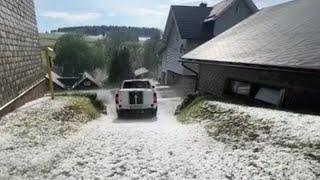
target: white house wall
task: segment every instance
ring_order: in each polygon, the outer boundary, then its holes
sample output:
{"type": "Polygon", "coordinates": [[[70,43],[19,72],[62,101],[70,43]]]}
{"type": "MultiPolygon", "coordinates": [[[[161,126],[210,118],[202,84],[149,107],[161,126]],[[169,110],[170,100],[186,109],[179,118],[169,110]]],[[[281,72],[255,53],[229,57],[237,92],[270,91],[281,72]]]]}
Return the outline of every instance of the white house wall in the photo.
{"type": "Polygon", "coordinates": [[[180,53],[180,48],[182,44],[185,44],[185,40],[181,39],[176,26],[174,25],[171,31],[168,39],[168,43],[167,48],[164,57],[165,61],[166,59],[165,66],[165,71],[171,71],[182,75],[183,73],[183,68],[180,62],[179,61],[181,57],[183,54],[180,53]]]}

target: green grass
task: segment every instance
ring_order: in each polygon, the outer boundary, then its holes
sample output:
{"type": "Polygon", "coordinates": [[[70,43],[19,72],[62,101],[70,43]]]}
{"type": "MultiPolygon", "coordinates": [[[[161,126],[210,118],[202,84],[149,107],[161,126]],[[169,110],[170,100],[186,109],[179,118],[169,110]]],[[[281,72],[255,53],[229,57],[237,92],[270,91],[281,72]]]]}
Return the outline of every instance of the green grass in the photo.
{"type": "Polygon", "coordinates": [[[100,115],[100,114],[91,102],[92,101],[88,98],[84,97],[78,97],[73,99],[71,105],[70,105],[65,108],[72,110],[76,113],[83,113],[89,116],[89,119],[95,119],[99,117],[100,115]]]}
{"type": "MultiPolygon", "coordinates": [[[[75,96],[68,96],[62,97],[57,97],[54,101],[49,101],[45,102],[43,106],[25,111],[18,112],[18,114],[13,114],[12,119],[3,126],[3,130],[10,133],[12,135],[19,138],[29,145],[34,146],[43,146],[58,138],[63,138],[78,130],[82,125],[99,117],[100,113],[94,106],[89,98],[85,97],[75,96]],[[51,108],[54,102],[65,102],[62,108],[51,108]]],[[[15,147],[11,147],[14,149],[15,147]]]]}
{"type": "MultiPolygon", "coordinates": [[[[178,120],[181,122],[186,123],[188,123],[196,121],[196,118],[199,118],[204,115],[202,111],[202,106],[200,105],[203,105],[204,101],[203,102],[204,98],[202,97],[197,97],[188,105],[186,107],[179,110],[180,112],[178,116],[178,120]]],[[[180,108],[179,106],[178,108],[180,108]]]]}
{"type": "Polygon", "coordinates": [[[97,94],[96,93],[82,92],[62,92],[60,93],[55,93],[55,96],[59,97],[60,96],[64,97],[62,96],[69,97],[67,96],[76,97],[83,97],[88,98],[93,106],[94,107],[99,111],[104,111],[106,108],[103,102],[97,98],[97,94]]]}

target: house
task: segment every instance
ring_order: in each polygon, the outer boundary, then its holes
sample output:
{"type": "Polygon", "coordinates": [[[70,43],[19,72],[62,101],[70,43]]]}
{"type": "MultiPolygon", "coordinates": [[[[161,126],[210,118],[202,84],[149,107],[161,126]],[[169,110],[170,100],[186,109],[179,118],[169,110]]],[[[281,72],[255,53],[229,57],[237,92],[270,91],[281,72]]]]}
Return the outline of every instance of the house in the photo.
{"type": "Polygon", "coordinates": [[[198,90],[203,93],[210,93],[218,96],[233,95],[254,99],[279,106],[288,107],[294,106],[315,107],[319,107],[320,101],[320,20],[319,12],[320,6],[320,0],[297,0],[263,9],[220,35],[183,56],[182,64],[195,64],[199,65],[199,71],[198,78],[199,85],[198,90]]]}
{"type": "Polygon", "coordinates": [[[199,71],[197,66],[185,67],[178,61],[181,60],[181,56],[197,47],[207,41],[246,18],[259,10],[251,0],[224,0],[212,7],[207,7],[207,4],[201,3],[200,6],[171,6],[164,33],[163,38],[166,44],[166,48],[162,54],[162,66],[161,75],[162,83],[169,84],[177,84],[181,83],[186,84],[193,84],[196,78],[195,74],[199,71]]]}
{"type": "MultiPolygon", "coordinates": [[[[60,81],[61,77],[61,76],[56,73],[52,71],[51,73],[53,85],[54,90],[57,91],[61,91],[66,90],[66,85],[60,81]]],[[[46,74],[46,86],[49,87],[49,76],[50,75],[46,74]]]]}
{"type": "Polygon", "coordinates": [[[45,75],[42,69],[41,52],[39,45],[38,29],[37,28],[34,4],[34,0],[16,0],[4,1],[2,0],[0,4],[0,46],[1,50],[0,57],[0,117],[9,112],[17,108],[27,102],[43,96],[46,91],[46,86],[45,75]]]}
{"type": "MultiPolygon", "coordinates": [[[[52,71],[51,73],[54,89],[56,91],[75,90],[84,90],[101,88],[102,87],[101,83],[97,81],[94,77],[92,77],[89,73],[85,72],[79,77],[63,77],[52,71]]],[[[47,88],[49,84],[49,77],[47,73],[46,77],[47,81],[47,88]]]]}
{"type": "Polygon", "coordinates": [[[60,77],[58,78],[61,83],[65,85],[65,89],[72,89],[74,84],[78,82],[81,77],[80,78],[78,77],[60,77]]]}
{"type": "Polygon", "coordinates": [[[72,87],[72,89],[77,90],[82,90],[95,89],[100,88],[103,86],[99,82],[88,73],[86,72],[85,71],[81,78],[79,78],[79,79],[72,87]]]}

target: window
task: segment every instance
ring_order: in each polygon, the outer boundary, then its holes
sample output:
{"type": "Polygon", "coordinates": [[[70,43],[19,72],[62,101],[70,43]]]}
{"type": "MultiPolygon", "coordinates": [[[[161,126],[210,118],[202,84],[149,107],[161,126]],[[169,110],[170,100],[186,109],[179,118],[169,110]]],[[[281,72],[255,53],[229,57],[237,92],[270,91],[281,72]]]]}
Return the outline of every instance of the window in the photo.
{"type": "Polygon", "coordinates": [[[148,89],[152,87],[151,86],[149,82],[147,81],[127,81],[129,82],[125,82],[123,85],[123,89],[132,89],[139,88],[137,89],[141,88],[146,89],[144,88],[148,89]]]}
{"type": "Polygon", "coordinates": [[[249,83],[238,81],[231,81],[230,84],[230,89],[231,93],[242,95],[249,96],[250,94],[251,88],[251,84],[249,83]]]}
{"type": "Polygon", "coordinates": [[[185,50],[184,45],[183,43],[180,47],[180,52],[181,54],[185,54],[185,50]]]}
{"type": "Polygon", "coordinates": [[[285,89],[269,87],[266,85],[254,83],[242,82],[244,81],[231,80],[229,85],[229,89],[228,89],[230,93],[249,97],[266,103],[271,104],[278,106],[280,106],[282,103],[284,97],[285,91],[285,89]]]}
{"type": "Polygon", "coordinates": [[[91,82],[89,81],[84,81],[84,86],[87,87],[91,86],[91,82]]]}
{"type": "Polygon", "coordinates": [[[285,91],[284,89],[278,90],[280,89],[276,89],[261,87],[258,91],[254,98],[258,100],[262,101],[279,106],[280,104],[281,106],[282,101],[285,91]]]}
{"type": "Polygon", "coordinates": [[[236,9],[236,14],[240,14],[240,4],[237,4],[236,9]]]}

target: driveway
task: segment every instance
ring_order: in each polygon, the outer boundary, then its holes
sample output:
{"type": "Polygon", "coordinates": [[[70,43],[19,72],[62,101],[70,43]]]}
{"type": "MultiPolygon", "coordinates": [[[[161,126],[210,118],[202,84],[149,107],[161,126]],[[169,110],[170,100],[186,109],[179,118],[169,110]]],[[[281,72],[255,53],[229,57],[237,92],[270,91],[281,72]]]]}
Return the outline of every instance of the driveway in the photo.
{"type": "MultiPolygon", "coordinates": [[[[176,107],[182,100],[175,91],[169,88],[160,88],[159,109],[157,118],[148,119],[144,118],[118,120],[116,115],[112,91],[98,90],[98,97],[108,104],[108,115],[104,115],[100,118],[81,126],[79,130],[70,136],[55,138],[55,135],[43,146],[31,146],[23,140],[3,131],[0,137],[0,179],[139,179],[264,179],[318,179],[318,165],[316,161],[309,160],[295,150],[288,148],[279,148],[264,142],[258,142],[259,151],[249,148],[235,149],[231,146],[214,140],[214,138],[209,137],[204,127],[200,123],[190,124],[180,124],[173,115],[176,107]]],[[[12,113],[8,118],[20,115],[19,111],[29,111],[41,117],[46,108],[56,109],[63,108],[64,101],[50,101],[46,98],[42,98],[12,113]]],[[[276,112],[268,110],[243,107],[245,112],[255,112],[261,113],[266,112],[266,116],[270,116],[276,112]]],[[[318,118],[306,116],[300,122],[317,122],[318,118]]],[[[20,133],[22,124],[11,120],[14,126],[16,133],[20,133]]],[[[237,105],[221,104],[232,109],[240,109],[237,105]]],[[[309,128],[303,133],[298,135],[318,134],[317,131],[310,133],[309,128]]],[[[42,119],[43,123],[48,124],[47,130],[51,130],[50,121],[42,119]]],[[[276,129],[274,131],[283,131],[290,126],[279,126],[280,130],[276,129]]],[[[277,112],[281,117],[287,117],[286,112],[277,112]]],[[[51,138],[47,135],[35,138],[51,138]]],[[[293,114],[289,118],[301,117],[293,114]]],[[[288,135],[280,135],[280,137],[288,137],[288,135]]],[[[299,122],[294,125],[300,127],[299,122]]],[[[31,135],[35,135],[32,130],[31,135]]]]}
{"type": "Polygon", "coordinates": [[[175,109],[182,99],[178,97],[170,97],[170,91],[160,90],[159,107],[157,118],[149,119],[135,119],[121,120],[117,119],[113,103],[112,93],[109,91],[98,91],[99,97],[109,103],[108,115],[104,116],[98,120],[89,123],[78,133],[66,141],[65,145],[59,153],[59,159],[54,165],[48,177],[58,179],[193,179],[218,178],[216,179],[226,178],[223,169],[226,162],[219,156],[224,153],[222,144],[216,143],[212,146],[212,141],[203,128],[197,124],[191,125],[183,125],[178,122],[174,115],[175,109]],[[161,98],[161,93],[165,94],[165,98],[161,98]]]}

